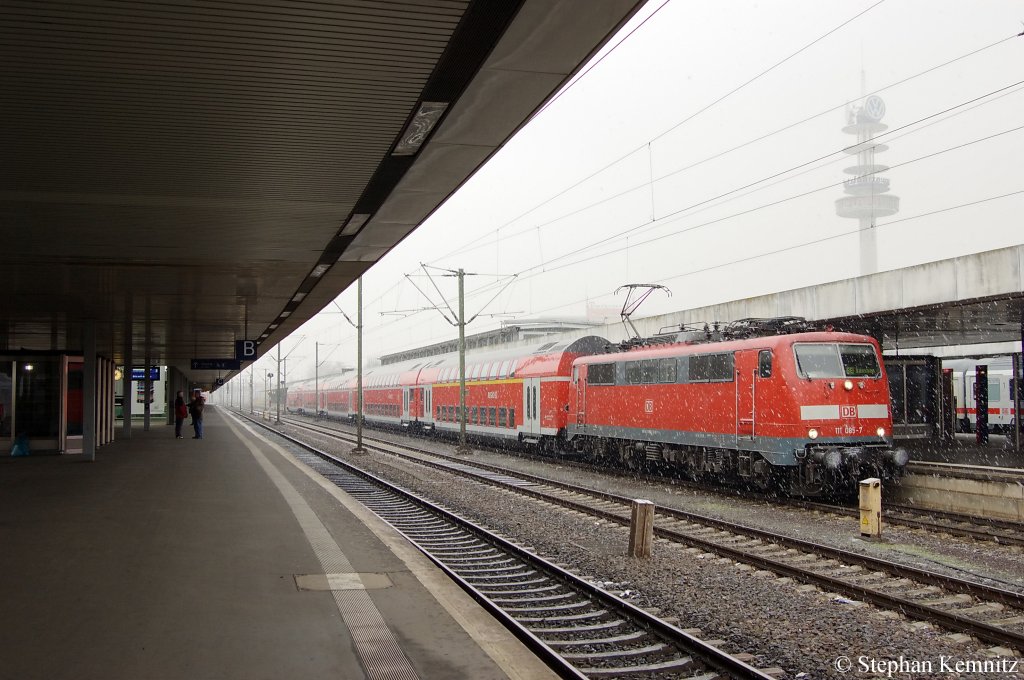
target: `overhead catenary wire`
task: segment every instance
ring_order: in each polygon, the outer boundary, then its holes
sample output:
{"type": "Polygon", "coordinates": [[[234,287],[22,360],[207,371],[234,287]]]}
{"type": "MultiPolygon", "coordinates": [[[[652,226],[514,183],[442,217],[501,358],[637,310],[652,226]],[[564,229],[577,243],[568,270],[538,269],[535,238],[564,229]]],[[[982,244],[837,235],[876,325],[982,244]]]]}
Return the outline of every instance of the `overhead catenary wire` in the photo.
{"type": "MultiPolygon", "coordinates": [[[[500,225],[495,230],[484,234],[435,259],[437,261],[485,246],[479,242],[490,237],[493,231],[509,227],[526,216],[575,189],[621,162],[646,148],[647,141],[644,146],[638,147],[623,155],[603,167],[500,225]]],[[[861,97],[831,107],[707,157],[659,177],[657,181],[694,168],[787,131],[844,108],[861,97]]],[[[968,58],[975,56],[1009,41],[1018,36],[1011,35],[970,51],[869,92],[865,96],[882,93],[968,58]]],[[[505,236],[509,238],[545,225],[532,225],[522,231],[505,236]]],[[[667,133],[661,133],[652,139],[658,139],[667,133]]]]}
{"type": "MultiPolygon", "coordinates": [[[[538,269],[544,272],[556,271],[570,265],[585,262],[592,259],[622,252],[623,248],[603,252],[593,257],[575,261],[569,265],[552,266],[564,259],[631,236],[637,233],[666,225],[683,217],[692,210],[771,180],[786,176],[790,173],[841,153],[847,146],[838,150],[799,164],[710,198],[701,200],[667,214],[658,220],[655,224],[645,221],[569,252],[554,257],[521,270],[516,274],[523,276],[538,269]]],[[[1009,94],[1024,85],[1022,80],[921,118],[875,137],[875,141],[965,107],[1000,93],[1009,94]]],[[[633,246],[642,245],[718,223],[724,220],[843,185],[840,181],[744,211],[693,226],[686,229],[632,244],[633,246]]],[[[889,169],[894,169],[995,137],[1017,131],[1019,127],[1008,130],[893,165],[889,169]]],[[[487,286],[472,290],[470,295],[487,289],[487,286]]],[[[916,131],[912,130],[892,138],[901,138],[916,131]]],[[[629,190],[634,191],[645,185],[639,185],[629,190]]],[[[870,176],[877,173],[869,173],[864,176],[870,176]]]]}
{"type": "MultiPolygon", "coordinates": [[[[830,241],[858,234],[865,229],[879,229],[899,223],[906,222],[1012,197],[1024,195],[1024,189],[1014,191],[966,202],[951,206],[897,219],[863,228],[859,227],[840,233],[795,244],[774,250],[728,261],[693,270],[669,277],[658,279],[654,282],[661,284],[688,277],[793,251],[830,241]]],[[[545,313],[590,300],[595,296],[588,297],[540,310],[536,313],[545,313]]],[[[596,297],[611,296],[611,292],[596,297]]]]}

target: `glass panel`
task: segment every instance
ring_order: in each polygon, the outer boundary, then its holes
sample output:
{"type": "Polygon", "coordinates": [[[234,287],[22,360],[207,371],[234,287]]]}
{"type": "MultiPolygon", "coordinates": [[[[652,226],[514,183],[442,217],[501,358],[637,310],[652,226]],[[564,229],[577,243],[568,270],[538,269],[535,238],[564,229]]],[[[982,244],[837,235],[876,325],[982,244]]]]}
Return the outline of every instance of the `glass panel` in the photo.
{"type": "Polygon", "coordinates": [[[488,425],[494,426],[496,423],[496,407],[488,407],[488,425]]]}
{"type": "Polygon", "coordinates": [[[846,377],[879,377],[880,370],[873,346],[860,344],[856,345],[850,344],[841,344],[839,348],[846,377]]]}
{"type": "Polygon", "coordinates": [[[642,375],[640,362],[626,362],[626,384],[640,384],[642,375]]]}
{"type": "Polygon", "coordinates": [[[998,378],[989,378],[988,383],[989,398],[990,402],[1001,401],[1001,393],[1000,384],[998,378]]]}
{"type": "Polygon", "coordinates": [[[498,410],[498,427],[506,427],[507,423],[507,409],[501,406],[498,410]]]}
{"type": "Polygon", "coordinates": [[[658,382],[663,383],[676,383],[676,360],[672,358],[658,360],[658,382]]]}
{"type": "Polygon", "coordinates": [[[593,364],[588,367],[588,384],[611,385],[615,383],[615,364],[593,364]]]}
{"type": "Polygon", "coordinates": [[[59,430],[61,370],[61,363],[54,359],[16,362],[15,388],[16,394],[16,408],[15,419],[17,430],[15,436],[27,436],[31,438],[56,438],[59,430]]]}
{"type": "Polygon", "coordinates": [[[763,350],[759,352],[758,362],[759,370],[759,377],[764,378],[770,378],[772,374],[772,354],[770,350],[763,350]]]}
{"type": "Polygon", "coordinates": [[[509,411],[509,427],[516,427],[515,416],[515,408],[511,408],[509,411]]]}
{"type": "Polygon", "coordinates": [[[0,438],[9,438],[11,435],[13,392],[13,383],[12,376],[13,366],[11,361],[4,361],[0,363],[0,438]]]}
{"type": "Polygon", "coordinates": [[[889,385],[892,419],[894,424],[904,424],[908,423],[907,414],[905,368],[904,366],[894,366],[888,377],[889,379],[889,385]]]}
{"type": "Polygon", "coordinates": [[[67,436],[82,436],[84,432],[84,419],[83,415],[84,409],[83,397],[84,377],[84,363],[69,361],[68,366],[68,383],[66,409],[67,436]]]}
{"type": "Polygon", "coordinates": [[[658,382],[658,360],[645,360],[641,362],[641,379],[644,384],[650,384],[658,382]]]}
{"type": "Polygon", "coordinates": [[[833,344],[816,344],[801,343],[793,345],[800,377],[811,378],[845,377],[837,346],[833,344]]]}

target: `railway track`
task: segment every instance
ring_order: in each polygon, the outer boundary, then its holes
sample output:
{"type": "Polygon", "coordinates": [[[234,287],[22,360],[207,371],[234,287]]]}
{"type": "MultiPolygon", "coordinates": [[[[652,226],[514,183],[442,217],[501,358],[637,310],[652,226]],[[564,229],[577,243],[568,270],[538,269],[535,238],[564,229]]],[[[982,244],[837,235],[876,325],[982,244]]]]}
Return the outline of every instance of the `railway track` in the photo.
{"type": "MultiPolygon", "coordinates": [[[[889,526],[902,526],[1002,545],[1024,547],[1024,523],[890,504],[886,504],[883,509],[883,521],[889,526]]],[[[785,499],[774,496],[770,497],[758,492],[739,489],[728,489],[683,479],[655,474],[642,474],[635,470],[623,471],[614,468],[563,458],[559,458],[559,464],[574,467],[603,474],[628,476],[632,480],[644,480],[656,483],[697,489],[713,493],[759,501],[821,511],[841,516],[857,517],[860,511],[855,507],[795,499],[785,499]]],[[[550,457],[517,452],[517,456],[532,460],[551,462],[550,457]]],[[[967,466],[930,464],[935,466],[935,470],[960,469],[967,466]]],[[[311,424],[307,421],[288,418],[288,422],[311,424]]],[[[1014,471],[1003,468],[990,468],[999,471],[1014,471]]]]}
{"type": "MultiPolygon", "coordinates": [[[[866,602],[1004,647],[1024,649],[1024,595],[974,582],[899,564],[676,509],[660,507],[655,515],[656,536],[687,545],[695,551],[714,554],[852,598],[866,602]]],[[[575,485],[502,469],[430,451],[418,451],[408,446],[364,439],[364,445],[405,459],[519,493],[623,525],[629,525],[631,499],[575,485]]],[[[348,439],[345,433],[296,421],[292,424],[317,434],[348,439]]]]}
{"type": "MultiPolygon", "coordinates": [[[[1024,547],[1024,524],[1005,520],[965,515],[956,513],[890,504],[886,504],[883,511],[883,519],[886,524],[910,527],[1004,545],[1024,547]]],[[[791,500],[786,504],[843,516],[856,517],[860,514],[858,509],[843,506],[795,500],[791,500]]]]}
{"type": "Polygon", "coordinates": [[[700,640],[695,630],[684,630],[637,607],[436,504],[401,489],[330,454],[253,420],[302,448],[297,457],[395,527],[507,627],[563,678],[629,678],[713,680],[771,680],[781,669],[759,670],[746,662],[753,657],[748,654],[732,655],[718,648],[723,642],[700,640]]]}

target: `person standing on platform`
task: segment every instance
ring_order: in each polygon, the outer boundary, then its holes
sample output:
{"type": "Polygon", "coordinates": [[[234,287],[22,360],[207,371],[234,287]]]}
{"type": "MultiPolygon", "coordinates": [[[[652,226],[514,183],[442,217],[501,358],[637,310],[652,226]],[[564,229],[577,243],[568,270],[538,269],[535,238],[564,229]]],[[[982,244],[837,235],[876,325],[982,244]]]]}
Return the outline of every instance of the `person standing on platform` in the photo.
{"type": "Polygon", "coordinates": [[[205,399],[203,398],[199,389],[196,389],[192,400],[189,405],[189,410],[192,417],[192,423],[195,433],[194,439],[203,439],[203,411],[205,403],[205,399]]]}
{"type": "Polygon", "coordinates": [[[175,435],[177,439],[183,439],[182,428],[185,419],[188,415],[188,407],[183,397],[183,392],[178,390],[174,403],[175,435]]]}

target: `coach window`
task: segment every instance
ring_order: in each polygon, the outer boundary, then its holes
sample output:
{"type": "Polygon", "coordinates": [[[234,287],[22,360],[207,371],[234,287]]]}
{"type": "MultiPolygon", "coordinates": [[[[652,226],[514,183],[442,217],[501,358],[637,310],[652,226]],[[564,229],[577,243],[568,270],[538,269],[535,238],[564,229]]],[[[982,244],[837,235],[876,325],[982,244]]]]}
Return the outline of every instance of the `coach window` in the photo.
{"type": "Polygon", "coordinates": [[[471,408],[471,424],[478,424],[478,407],[475,406],[471,408]]]}
{"type": "Polygon", "coordinates": [[[509,408],[509,417],[508,426],[513,428],[516,427],[515,414],[515,408],[509,408]]]}
{"type": "Polygon", "coordinates": [[[503,407],[498,407],[498,427],[507,427],[507,409],[503,407]]]}
{"type": "Polygon", "coordinates": [[[496,423],[496,407],[488,407],[488,425],[494,426],[496,423]]]}

